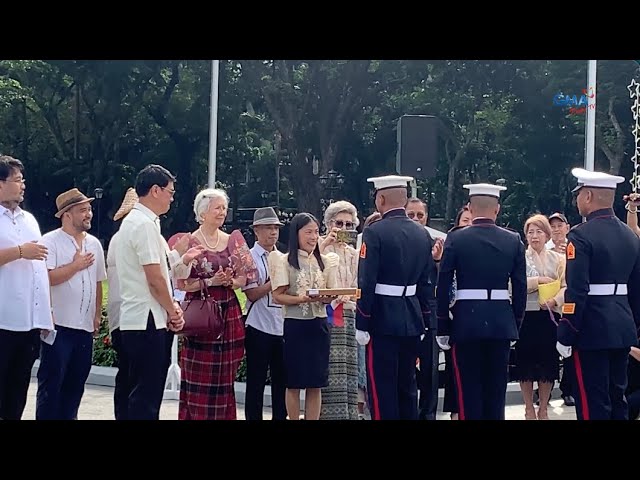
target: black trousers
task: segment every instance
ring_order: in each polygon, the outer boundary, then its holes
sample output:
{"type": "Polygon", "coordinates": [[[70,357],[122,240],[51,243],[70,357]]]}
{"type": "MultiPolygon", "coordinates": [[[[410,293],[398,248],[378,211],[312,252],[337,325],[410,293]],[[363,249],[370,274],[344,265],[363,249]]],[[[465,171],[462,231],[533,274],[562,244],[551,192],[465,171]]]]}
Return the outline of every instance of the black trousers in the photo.
{"type": "Polygon", "coordinates": [[[456,344],[452,348],[452,357],[459,404],[459,420],[505,420],[505,407],[508,378],[508,369],[510,346],[510,340],[480,340],[456,344]]]}
{"type": "Polygon", "coordinates": [[[435,335],[435,329],[430,329],[425,332],[425,337],[420,341],[419,350],[420,369],[416,371],[417,386],[420,392],[419,397],[419,412],[418,416],[420,420],[435,420],[438,403],[438,362],[439,348],[436,342],[435,335]]]}
{"type": "Polygon", "coordinates": [[[121,330],[122,346],[128,361],[128,384],[126,389],[128,400],[126,416],[127,420],[158,420],[170,361],[171,347],[173,340],[174,334],[164,328],[156,329],[153,318],[150,312],[146,330],[121,330]]]}
{"type": "Polygon", "coordinates": [[[592,350],[582,350],[574,349],[568,360],[575,373],[576,383],[576,411],[578,420],[627,420],[629,416],[629,410],[625,394],[627,383],[627,375],[629,348],[624,349],[592,350]]]}
{"type": "Polygon", "coordinates": [[[245,414],[247,420],[263,420],[263,400],[268,371],[270,371],[271,380],[272,420],[285,420],[287,415],[285,401],[285,373],[283,353],[283,337],[265,333],[251,326],[247,326],[245,332],[246,369],[246,381],[245,414]]]}
{"type": "Polygon", "coordinates": [[[57,335],[52,346],[41,341],[40,360],[40,366],[38,372],[38,384],[36,410],[36,420],[72,420],[76,419],[87,379],[91,370],[93,345],[93,334],[84,330],[68,328],[63,326],[56,326],[57,335]]]}
{"type": "Polygon", "coordinates": [[[637,420],[640,415],[640,389],[635,391],[627,394],[626,398],[627,400],[629,411],[629,420],[637,420]]]}
{"type": "Polygon", "coordinates": [[[416,420],[418,411],[417,398],[417,388],[415,370],[420,338],[416,337],[372,336],[366,350],[366,360],[369,402],[372,420],[416,420]]]}
{"type": "Polygon", "coordinates": [[[40,340],[40,330],[35,329],[30,331],[20,332],[5,330],[0,330],[0,419],[9,420],[20,420],[25,409],[28,391],[31,379],[31,371],[38,356],[40,340]]]}
{"type": "Polygon", "coordinates": [[[116,420],[128,420],[128,398],[130,389],[129,382],[129,364],[126,352],[122,344],[122,333],[118,327],[111,332],[112,345],[117,355],[117,364],[118,370],[115,378],[114,401],[114,415],[116,420]]]}
{"type": "Polygon", "coordinates": [[[564,359],[563,362],[562,377],[559,386],[561,393],[562,397],[570,396],[574,396],[574,398],[576,394],[575,389],[575,371],[573,367],[569,367],[566,359],[564,359]]]}

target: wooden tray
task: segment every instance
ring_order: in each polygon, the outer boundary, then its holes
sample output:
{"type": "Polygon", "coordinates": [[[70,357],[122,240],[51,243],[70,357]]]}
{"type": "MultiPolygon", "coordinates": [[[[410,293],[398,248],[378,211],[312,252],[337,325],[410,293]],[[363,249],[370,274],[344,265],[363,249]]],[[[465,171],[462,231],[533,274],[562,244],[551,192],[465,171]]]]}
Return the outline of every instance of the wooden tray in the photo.
{"type": "Polygon", "coordinates": [[[335,288],[333,289],[311,289],[307,290],[307,296],[355,296],[356,298],[360,298],[360,289],[354,288],[335,288]]]}

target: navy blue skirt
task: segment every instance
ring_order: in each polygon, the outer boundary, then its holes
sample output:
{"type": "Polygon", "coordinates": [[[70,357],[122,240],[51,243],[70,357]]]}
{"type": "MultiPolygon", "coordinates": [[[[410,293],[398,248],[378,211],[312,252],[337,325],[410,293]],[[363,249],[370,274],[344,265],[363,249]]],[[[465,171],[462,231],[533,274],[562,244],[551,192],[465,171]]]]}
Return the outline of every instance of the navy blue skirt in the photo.
{"type": "Polygon", "coordinates": [[[303,319],[284,318],[284,360],[286,376],[286,388],[293,389],[320,388],[328,386],[330,341],[330,332],[328,323],[326,318],[303,319]]]}

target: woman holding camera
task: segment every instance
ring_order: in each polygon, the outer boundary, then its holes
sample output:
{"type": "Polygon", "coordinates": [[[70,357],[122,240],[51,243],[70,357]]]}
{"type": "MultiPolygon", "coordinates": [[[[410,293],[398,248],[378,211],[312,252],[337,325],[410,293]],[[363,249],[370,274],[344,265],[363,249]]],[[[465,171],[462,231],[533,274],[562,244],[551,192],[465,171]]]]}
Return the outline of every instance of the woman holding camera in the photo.
{"type": "MultiPolygon", "coordinates": [[[[342,321],[339,314],[335,316],[331,329],[331,338],[328,385],[322,389],[322,403],[320,420],[359,420],[358,403],[358,345],[355,338],[355,298],[347,297],[339,297],[333,305],[342,305],[342,321]]],[[[331,252],[338,255],[337,288],[357,288],[357,276],[358,254],[354,247],[357,236],[356,228],[359,224],[356,207],[347,201],[337,201],[328,206],[324,215],[324,224],[328,235],[320,240],[320,252],[324,254],[331,252]]]]}

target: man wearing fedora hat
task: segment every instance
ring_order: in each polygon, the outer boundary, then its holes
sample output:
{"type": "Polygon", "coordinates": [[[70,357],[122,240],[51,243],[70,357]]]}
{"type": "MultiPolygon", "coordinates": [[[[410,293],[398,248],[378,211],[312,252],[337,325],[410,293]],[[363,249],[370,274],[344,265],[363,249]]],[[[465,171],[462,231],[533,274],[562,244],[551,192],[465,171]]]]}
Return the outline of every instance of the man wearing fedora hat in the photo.
{"type": "Polygon", "coordinates": [[[271,286],[268,267],[268,254],[276,249],[280,229],[283,225],[278,218],[273,208],[266,207],[255,210],[252,226],[257,239],[251,250],[252,256],[258,268],[259,274],[258,282],[247,285],[243,289],[248,299],[247,306],[248,310],[246,323],[245,344],[247,367],[247,382],[245,406],[245,413],[247,420],[262,420],[263,398],[268,368],[271,374],[272,420],[286,420],[285,391],[285,378],[283,352],[283,321],[281,305],[275,304],[271,295],[271,286]]]}
{"type": "Polygon", "coordinates": [[[41,359],[38,376],[36,419],[52,419],[71,420],[76,418],[92,362],[93,334],[100,326],[102,307],[102,283],[106,278],[104,252],[99,240],[88,233],[93,215],[91,205],[93,198],[87,197],[76,187],[59,195],[56,200],[57,211],[54,215],[61,220],[62,227],[43,235],[43,244],[47,246],[49,253],[46,262],[49,273],[52,309],[55,325],[55,334],[41,343],[41,359]]]}

